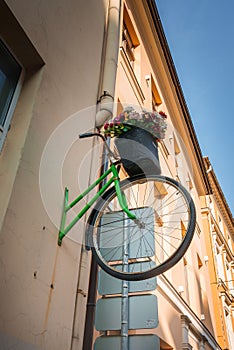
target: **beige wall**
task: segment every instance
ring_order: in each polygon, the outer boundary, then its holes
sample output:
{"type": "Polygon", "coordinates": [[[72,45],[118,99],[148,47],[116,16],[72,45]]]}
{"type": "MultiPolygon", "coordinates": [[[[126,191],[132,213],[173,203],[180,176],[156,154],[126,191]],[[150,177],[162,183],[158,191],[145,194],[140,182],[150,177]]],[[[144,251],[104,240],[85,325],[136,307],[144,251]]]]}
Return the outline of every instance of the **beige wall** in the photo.
{"type": "MultiPolygon", "coordinates": [[[[47,141],[55,129],[71,115],[96,104],[98,93],[103,38],[105,27],[107,1],[30,1],[24,0],[20,1],[8,0],[8,5],[32,43],[45,64],[42,70],[34,75],[29,82],[25,83],[13,119],[12,126],[0,157],[1,175],[0,179],[1,199],[6,205],[1,207],[0,217],[3,223],[0,239],[0,271],[1,275],[0,294],[1,299],[0,312],[0,332],[5,334],[1,339],[9,346],[16,343],[18,349],[25,349],[31,344],[30,349],[70,349],[73,332],[74,307],[76,302],[80,271],[85,270],[81,288],[87,288],[89,260],[85,254],[82,258],[83,263],[81,268],[80,262],[82,254],[80,245],[66,238],[61,249],[56,244],[58,230],[48,216],[42,202],[39,185],[39,170],[42,153],[47,141]]],[[[73,191],[77,190],[77,176],[83,176],[85,184],[89,181],[90,159],[86,160],[85,171],[80,175],[77,168],[92,143],[85,141],[81,141],[68,153],[77,155],[73,163],[68,159],[63,176],[64,181],[73,191]],[[71,183],[66,182],[71,179],[71,183]]],[[[73,136],[94,127],[95,109],[91,108],[89,112],[77,115],[75,123],[76,129],[73,136]]],[[[48,166],[48,180],[51,184],[60,175],[61,169],[57,169],[55,161],[63,140],[63,131],[60,129],[55,150],[55,158],[50,159],[48,166]]],[[[79,315],[80,323],[75,335],[79,347],[82,340],[84,313],[79,315]]],[[[48,189],[50,197],[59,195],[48,189]]],[[[56,204],[61,211],[61,202],[56,204]]]]}

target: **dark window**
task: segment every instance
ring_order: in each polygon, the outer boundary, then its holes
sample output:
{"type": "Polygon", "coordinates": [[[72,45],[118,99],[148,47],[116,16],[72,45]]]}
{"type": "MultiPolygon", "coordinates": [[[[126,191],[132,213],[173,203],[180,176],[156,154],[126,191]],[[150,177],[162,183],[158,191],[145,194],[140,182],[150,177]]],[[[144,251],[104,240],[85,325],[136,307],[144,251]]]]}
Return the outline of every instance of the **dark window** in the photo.
{"type": "Polygon", "coordinates": [[[20,77],[22,72],[22,68],[9,51],[0,39],[0,150],[9,127],[10,121],[12,117],[13,111],[12,105],[15,105],[14,101],[20,77]]]}
{"type": "Polygon", "coordinates": [[[124,6],[123,24],[122,41],[122,46],[132,67],[134,63],[135,59],[134,51],[136,47],[138,47],[140,44],[135,30],[127,10],[124,6]]]}

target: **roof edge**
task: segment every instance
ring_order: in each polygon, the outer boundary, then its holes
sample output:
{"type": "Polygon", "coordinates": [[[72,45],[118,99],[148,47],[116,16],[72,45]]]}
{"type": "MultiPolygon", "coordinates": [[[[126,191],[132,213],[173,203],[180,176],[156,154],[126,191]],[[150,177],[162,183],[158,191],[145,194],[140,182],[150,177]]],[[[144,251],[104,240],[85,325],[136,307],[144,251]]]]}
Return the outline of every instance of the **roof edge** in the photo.
{"type": "Polygon", "coordinates": [[[214,191],[213,190],[213,195],[216,197],[218,206],[219,206],[221,211],[225,213],[229,220],[233,230],[234,228],[234,219],[230,208],[228,204],[224,194],[218,180],[214,171],[212,167],[212,165],[209,159],[210,158],[206,156],[204,159],[205,166],[207,170],[209,169],[208,177],[210,178],[211,186],[212,188],[212,183],[213,181],[214,185],[218,192],[220,198],[217,198],[217,194],[216,196],[214,191]]]}

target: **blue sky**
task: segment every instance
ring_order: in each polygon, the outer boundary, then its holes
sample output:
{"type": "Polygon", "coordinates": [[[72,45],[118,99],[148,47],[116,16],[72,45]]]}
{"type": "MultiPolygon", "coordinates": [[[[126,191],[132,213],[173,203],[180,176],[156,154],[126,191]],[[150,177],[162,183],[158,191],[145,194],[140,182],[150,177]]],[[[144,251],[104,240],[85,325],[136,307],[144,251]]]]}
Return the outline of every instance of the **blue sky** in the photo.
{"type": "Polygon", "coordinates": [[[208,156],[221,186],[232,213],[234,213],[234,188],[233,184],[234,174],[234,110],[233,106],[234,102],[234,23],[233,19],[234,5],[234,0],[225,0],[221,2],[217,0],[156,0],[156,3],[173,59],[200,145],[204,156],[208,156]]]}

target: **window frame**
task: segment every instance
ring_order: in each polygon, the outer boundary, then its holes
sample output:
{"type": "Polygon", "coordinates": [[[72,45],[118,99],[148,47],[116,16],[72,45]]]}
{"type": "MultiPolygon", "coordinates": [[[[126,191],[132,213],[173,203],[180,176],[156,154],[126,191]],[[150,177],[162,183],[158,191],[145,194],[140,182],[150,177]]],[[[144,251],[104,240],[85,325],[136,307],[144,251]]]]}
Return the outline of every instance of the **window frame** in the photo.
{"type": "Polygon", "coordinates": [[[24,77],[25,75],[25,71],[23,66],[15,55],[3,39],[0,36],[0,40],[10,54],[20,67],[21,69],[20,75],[16,86],[7,112],[5,121],[3,126],[0,125],[0,153],[2,152],[3,146],[10,128],[11,123],[13,116],[19,97],[23,84],[24,77]]]}
{"type": "Polygon", "coordinates": [[[153,77],[151,73],[151,90],[152,106],[152,110],[156,112],[158,111],[160,105],[162,105],[162,100],[159,92],[153,77]]]}
{"type": "Polygon", "coordinates": [[[122,44],[121,44],[124,51],[131,67],[133,68],[135,59],[135,56],[134,51],[140,44],[137,34],[127,9],[125,5],[124,8],[123,12],[122,33],[122,44]]]}

